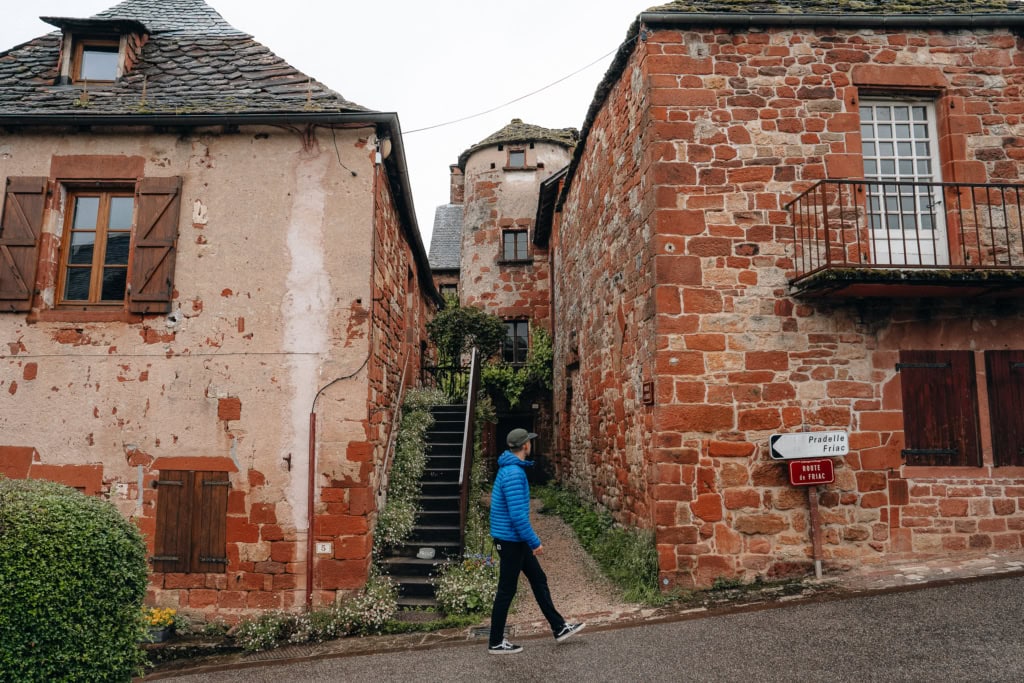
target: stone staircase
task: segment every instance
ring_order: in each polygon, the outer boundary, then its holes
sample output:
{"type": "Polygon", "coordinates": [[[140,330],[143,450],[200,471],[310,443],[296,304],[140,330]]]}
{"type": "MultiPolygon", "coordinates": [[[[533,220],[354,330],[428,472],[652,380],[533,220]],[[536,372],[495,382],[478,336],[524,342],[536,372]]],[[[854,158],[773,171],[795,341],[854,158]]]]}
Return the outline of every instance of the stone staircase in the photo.
{"type": "Polygon", "coordinates": [[[381,561],[385,572],[397,584],[399,592],[398,609],[436,606],[432,578],[438,566],[449,558],[458,558],[461,553],[460,499],[459,476],[466,405],[438,405],[431,409],[435,422],[426,435],[427,451],[427,463],[421,481],[420,510],[412,535],[405,544],[391,550],[381,561]],[[434,548],[435,554],[432,559],[421,559],[416,556],[421,548],[434,548]]]}

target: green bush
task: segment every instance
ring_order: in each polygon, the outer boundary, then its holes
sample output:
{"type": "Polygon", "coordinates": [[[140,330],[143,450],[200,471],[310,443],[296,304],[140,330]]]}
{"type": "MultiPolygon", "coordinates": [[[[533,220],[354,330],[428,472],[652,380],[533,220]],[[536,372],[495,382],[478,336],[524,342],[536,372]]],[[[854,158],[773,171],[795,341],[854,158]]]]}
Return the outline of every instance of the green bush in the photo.
{"type": "Polygon", "coordinates": [[[448,615],[459,615],[479,613],[487,611],[492,607],[497,587],[498,577],[497,564],[488,556],[473,555],[456,562],[448,562],[442,565],[439,575],[435,581],[437,601],[442,610],[448,615]]]}
{"type": "Polygon", "coordinates": [[[145,637],[141,607],[147,584],[146,548],[139,531],[110,504],[55,483],[38,480],[8,480],[0,477],[0,680],[25,682],[40,681],[126,681],[141,672],[145,657],[138,643],[145,637]]]}
{"type": "Polygon", "coordinates": [[[611,581],[624,590],[624,598],[629,601],[661,605],[666,599],[658,589],[658,559],[653,537],[650,532],[638,529],[627,529],[618,525],[607,511],[596,508],[584,502],[573,492],[551,486],[533,488],[533,492],[543,503],[542,513],[559,515],[573,528],[583,547],[597,562],[603,572],[611,581]]]}
{"type": "Polygon", "coordinates": [[[447,402],[443,394],[436,391],[416,389],[408,391],[397,433],[395,451],[388,476],[387,501],[378,516],[374,532],[374,547],[375,553],[400,545],[411,535],[419,509],[418,502],[421,480],[426,464],[426,433],[435,422],[429,408],[433,405],[447,402]]]}
{"type": "Polygon", "coordinates": [[[242,621],[236,628],[233,635],[236,641],[245,651],[253,652],[271,649],[287,644],[298,644],[336,639],[348,635],[381,633],[386,629],[396,608],[397,592],[390,580],[385,577],[374,575],[369,580],[363,590],[337,604],[310,612],[299,614],[275,610],[242,621]]]}

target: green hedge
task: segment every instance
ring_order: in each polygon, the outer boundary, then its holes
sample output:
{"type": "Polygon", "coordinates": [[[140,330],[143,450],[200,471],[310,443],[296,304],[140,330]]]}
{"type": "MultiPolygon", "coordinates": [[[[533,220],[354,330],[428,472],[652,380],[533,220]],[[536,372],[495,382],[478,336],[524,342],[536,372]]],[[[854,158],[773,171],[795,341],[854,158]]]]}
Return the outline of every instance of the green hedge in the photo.
{"type": "Polygon", "coordinates": [[[0,477],[0,680],[25,682],[46,681],[127,681],[141,672],[145,657],[138,643],[145,634],[141,619],[141,607],[147,585],[146,547],[138,530],[110,504],[55,483],[37,480],[8,480],[0,477]]]}

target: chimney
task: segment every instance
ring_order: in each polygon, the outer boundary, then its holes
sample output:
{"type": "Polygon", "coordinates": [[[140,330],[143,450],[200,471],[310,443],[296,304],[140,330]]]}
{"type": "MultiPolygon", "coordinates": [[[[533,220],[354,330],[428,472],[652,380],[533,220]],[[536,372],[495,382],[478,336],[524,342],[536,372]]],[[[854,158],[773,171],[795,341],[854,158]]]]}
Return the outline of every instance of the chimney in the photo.
{"type": "Polygon", "coordinates": [[[457,164],[452,164],[450,167],[450,204],[464,204],[464,174],[457,164]]]}

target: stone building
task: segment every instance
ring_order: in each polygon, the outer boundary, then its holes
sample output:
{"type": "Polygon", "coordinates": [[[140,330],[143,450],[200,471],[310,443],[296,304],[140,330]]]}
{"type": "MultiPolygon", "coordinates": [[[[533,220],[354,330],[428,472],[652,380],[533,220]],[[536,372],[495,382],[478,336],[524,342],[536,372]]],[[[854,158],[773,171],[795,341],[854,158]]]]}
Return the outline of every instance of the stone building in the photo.
{"type": "Polygon", "coordinates": [[[835,482],[820,488],[823,555],[826,568],[958,552],[1020,549],[1024,540],[1024,239],[1021,177],[1024,172],[1024,13],[1003,0],[905,2],[686,0],[641,13],[595,95],[554,211],[536,227],[535,244],[550,251],[555,337],[555,409],[559,476],[609,508],[621,522],[654,530],[664,585],[708,586],[718,576],[749,579],[807,572],[811,561],[808,493],[788,482],[786,466],[769,456],[769,438],[778,433],[831,430],[849,433],[849,455],[835,459],[835,482]]]}
{"type": "MultiPolygon", "coordinates": [[[[534,330],[539,328],[551,333],[548,252],[533,240],[540,184],[568,165],[578,135],[576,129],[549,129],[514,119],[508,125],[464,151],[452,168],[452,207],[461,199],[461,246],[459,278],[459,297],[462,305],[475,306],[504,319],[507,327],[507,338],[502,350],[503,360],[514,365],[525,363],[534,330]]],[[[550,397],[546,392],[533,392],[515,406],[498,403],[498,423],[493,431],[494,449],[499,452],[505,448],[500,437],[518,425],[540,433],[536,451],[543,469],[552,444],[550,397]]]]}
{"type": "Polygon", "coordinates": [[[58,30],[0,53],[0,178],[5,185],[0,239],[0,475],[47,478],[108,498],[144,532],[152,558],[151,601],[231,617],[249,610],[323,604],[366,582],[378,488],[401,391],[418,375],[425,320],[439,302],[415,221],[397,116],[358,106],[290,66],[250,36],[232,27],[202,0],[128,0],[91,18],[46,18],[58,30]]]}
{"type": "Polygon", "coordinates": [[[459,297],[459,288],[461,261],[463,218],[463,195],[464,189],[462,172],[457,165],[451,165],[450,170],[450,203],[436,207],[429,253],[429,262],[435,285],[444,297],[459,297]]]}

